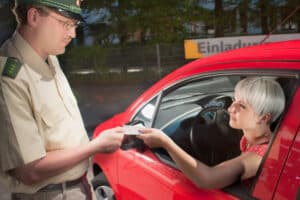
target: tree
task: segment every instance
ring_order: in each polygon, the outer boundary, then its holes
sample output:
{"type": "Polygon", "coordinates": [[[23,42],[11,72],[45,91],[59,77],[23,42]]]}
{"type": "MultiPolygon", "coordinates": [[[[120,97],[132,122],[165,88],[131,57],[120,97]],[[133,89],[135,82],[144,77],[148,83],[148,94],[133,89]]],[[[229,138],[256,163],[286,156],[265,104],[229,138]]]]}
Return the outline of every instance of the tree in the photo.
{"type": "MultiPolygon", "coordinates": [[[[278,3],[278,0],[217,0],[213,1],[189,0],[153,0],[149,1],[133,0],[91,0],[83,2],[83,6],[92,13],[101,10],[97,21],[90,24],[89,29],[90,33],[98,44],[105,45],[109,45],[116,41],[120,45],[131,43],[147,44],[152,43],[173,43],[182,42],[183,40],[191,37],[195,38],[211,36],[204,30],[214,29],[214,37],[222,37],[225,35],[240,34],[252,34],[248,32],[251,30],[258,34],[258,30],[265,34],[269,33],[280,21],[283,17],[288,15],[292,9],[299,5],[299,0],[289,0],[278,3]],[[201,36],[199,32],[190,32],[188,27],[194,25],[199,25],[201,30],[201,36]],[[209,4],[209,6],[201,6],[204,4],[209,4]],[[247,28],[251,26],[251,29],[247,28]]],[[[298,32],[300,26],[299,11],[292,19],[298,26],[298,32]]]]}
{"type": "MultiPolygon", "coordinates": [[[[107,10],[106,26],[106,30],[112,34],[117,34],[121,45],[127,42],[133,34],[138,34],[142,43],[171,42],[181,41],[185,38],[187,33],[184,24],[188,23],[191,18],[191,15],[196,13],[199,8],[197,5],[198,1],[194,0],[185,1],[177,0],[154,0],[150,1],[130,0],[121,0],[112,2],[108,0],[100,1],[91,0],[86,2],[86,8],[90,8],[93,7],[98,9],[102,8],[107,10]]],[[[94,33],[98,33],[96,25],[93,29],[94,33]]],[[[98,30],[101,31],[100,26],[99,24],[98,30]]],[[[199,14],[195,15],[199,17],[199,14]]],[[[108,38],[108,35],[104,36],[108,38]]]]}
{"type": "Polygon", "coordinates": [[[241,0],[238,6],[239,13],[239,17],[241,30],[242,33],[246,33],[248,32],[248,28],[249,18],[248,16],[251,11],[249,4],[250,4],[250,0],[241,0]]]}
{"type": "Polygon", "coordinates": [[[215,26],[215,36],[218,37],[224,36],[224,31],[223,14],[223,4],[222,0],[215,0],[215,23],[216,21],[215,26]]]}

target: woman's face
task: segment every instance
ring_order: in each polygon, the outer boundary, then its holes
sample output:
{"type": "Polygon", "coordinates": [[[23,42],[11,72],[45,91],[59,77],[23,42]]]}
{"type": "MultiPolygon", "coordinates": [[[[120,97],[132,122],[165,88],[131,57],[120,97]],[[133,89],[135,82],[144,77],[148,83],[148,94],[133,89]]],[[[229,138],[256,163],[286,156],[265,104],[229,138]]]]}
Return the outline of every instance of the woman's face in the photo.
{"type": "Polygon", "coordinates": [[[244,100],[237,95],[235,95],[235,98],[233,102],[229,108],[228,109],[230,115],[230,119],[229,124],[232,128],[246,130],[251,130],[256,128],[259,117],[255,112],[253,108],[244,100]]]}

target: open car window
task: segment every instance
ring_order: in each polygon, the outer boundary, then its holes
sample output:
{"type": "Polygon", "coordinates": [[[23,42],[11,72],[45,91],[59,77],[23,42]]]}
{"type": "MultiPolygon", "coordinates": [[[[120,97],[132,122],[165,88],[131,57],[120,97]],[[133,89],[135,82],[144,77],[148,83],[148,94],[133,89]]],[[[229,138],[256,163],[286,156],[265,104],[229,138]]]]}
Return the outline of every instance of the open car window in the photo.
{"type": "Polygon", "coordinates": [[[227,96],[232,97],[234,89],[235,84],[240,80],[240,76],[220,76],[218,77],[206,78],[192,81],[187,83],[181,84],[180,83],[172,88],[166,91],[163,95],[158,106],[158,110],[153,127],[163,130],[167,135],[171,136],[175,133],[181,122],[184,122],[189,119],[194,117],[206,106],[222,106],[223,101],[217,101],[218,97],[227,96]]]}
{"type": "MultiPolygon", "coordinates": [[[[229,128],[228,125],[227,107],[231,104],[235,85],[241,78],[241,76],[216,76],[214,77],[200,79],[185,83],[175,86],[164,93],[158,106],[157,116],[155,118],[154,127],[160,129],[170,137],[183,149],[189,154],[210,166],[217,164],[223,161],[234,157],[240,154],[239,147],[239,140],[241,136],[240,132],[229,128]],[[208,126],[204,123],[194,123],[198,120],[212,121],[217,119],[222,121],[222,127],[217,127],[214,125],[208,126]],[[218,128],[222,128],[224,133],[223,135],[218,135],[218,128]],[[215,145],[217,141],[221,141],[219,145],[215,145]],[[224,152],[224,147],[226,150],[226,146],[228,150],[224,152]],[[222,112],[217,110],[222,108],[222,112]],[[204,134],[199,134],[200,131],[204,134]],[[214,110],[211,108],[217,108],[214,110]]],[[[158,149],[159,155],[167,158],[168,155],[163,149],[158,149]]]]}

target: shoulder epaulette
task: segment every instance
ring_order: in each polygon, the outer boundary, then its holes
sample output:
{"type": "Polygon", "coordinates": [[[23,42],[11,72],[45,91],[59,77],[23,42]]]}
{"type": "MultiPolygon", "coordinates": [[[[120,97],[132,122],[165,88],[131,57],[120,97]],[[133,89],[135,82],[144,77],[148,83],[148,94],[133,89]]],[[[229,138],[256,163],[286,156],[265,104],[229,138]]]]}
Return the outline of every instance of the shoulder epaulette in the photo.
{"type": "Polygon", "coordinates": [[[15,79],[17,75],[21,68],[22,64],[17,58],[12,57],[8,57],[5,64],[2,74],[4,76],[6,76],[10,78],[15,79]]]}

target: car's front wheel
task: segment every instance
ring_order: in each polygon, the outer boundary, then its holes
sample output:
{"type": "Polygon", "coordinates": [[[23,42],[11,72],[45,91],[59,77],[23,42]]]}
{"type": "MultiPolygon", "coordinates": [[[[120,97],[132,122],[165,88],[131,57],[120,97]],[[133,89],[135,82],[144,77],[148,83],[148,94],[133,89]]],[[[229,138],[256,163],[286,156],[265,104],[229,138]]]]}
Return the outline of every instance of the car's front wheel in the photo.
{"type": "Polygon", "coordinates": [[[100,172],[97,176],[96,175],[92,181],[92,183],[96,196],[97,200],[115,200],[114,192],[113,191],[107,179],[104,174],[104,173],[100,172]]]}

